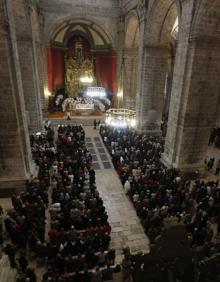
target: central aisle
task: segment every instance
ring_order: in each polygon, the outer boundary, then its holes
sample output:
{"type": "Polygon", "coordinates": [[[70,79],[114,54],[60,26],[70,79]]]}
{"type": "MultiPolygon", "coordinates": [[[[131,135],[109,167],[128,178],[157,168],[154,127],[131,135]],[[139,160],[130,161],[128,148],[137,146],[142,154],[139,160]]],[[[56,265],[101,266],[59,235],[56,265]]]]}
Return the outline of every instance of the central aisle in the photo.
{"type": "Polygon", "coordinates": [[[145,254],[149,252],[149,241],[147,237],[131,202],[125,194],[123,187],[113,166],[111,160],[111,158],[101,139],[98,129],[94,130],[92,126],[84,126],[86,137],[86,145],[93,157],[93,165],[96,172],[96,180],[97,188],[104,202],[109,218],[109,222],[112,227],[111,238],[112,238],[110,247],[115,248],[116,250],[116,262],[120,263],[122,259],[122,249],[127,246],[129,246],[132,253],[135,253],[142,250],[145,254]]]}

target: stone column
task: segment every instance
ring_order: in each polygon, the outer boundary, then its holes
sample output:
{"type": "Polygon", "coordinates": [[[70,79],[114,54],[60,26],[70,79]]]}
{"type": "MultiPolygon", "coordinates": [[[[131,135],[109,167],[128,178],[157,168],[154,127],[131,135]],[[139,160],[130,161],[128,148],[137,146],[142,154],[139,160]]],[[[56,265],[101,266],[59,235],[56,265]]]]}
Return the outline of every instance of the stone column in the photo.
{"type": "Polygon", "coordinates": [[[167,116],[168,116],[170,104],[171,96],[172,87],[173,77],[174,68],[175,56],[174,54],[171,54],[169,59],[168,60],[169,68],[168,66],[168,71],[166,75],[165,92],[165,97],[164,108],[163,113],[167,116]]]}
{"type": "MultiPolygon", "coordinates": [[[[161,160],[168,166],[172,166],[180,169],[183,171],[194,171],[196,170],[203,171],[204,167],[204,160],[207,150],[211,127],[215,126],[217,104],[220,91],[220,43],[218,39],[204,36],[200,37],[191,35],[191,26],[190,7],[183,9],[182,22],[180,27],[178,44],[174,70],[174,75],[171,98],[168,126],[164,153],[161,160]]],[[[185,3],[193,6],[193,1],[185,3]]]]}
{"type": "Polygon", "coordinates": [[[139,129],[146,131],[151,131],[151,133],[155,133],[160,132],[160,127],[161,123],[164,104],[164,95],[165,83],[167,68],[169,52],[169,48],[162,46],[153,46],[147,45],[144,47],[142,77],[140,97],[139,98],[139,105],[138,109],[139,113],[139,129]]]}
{"type": "Polygon", "coordinates": [[[43,5],[39,0],[38,7],[35,5],[33,5],[32,12],[33,32],[34,36],[33,39],[36,47],[36,54],[38,69],[39,83],[40,93],[42,112],[44,118],[47,118],[48,113],[47,109],[48,109],[48,96],[49,92],[48,83],[47,59],[46,54],[46,46],[44,40],[44,36],[43,34],[44,24],[43,5]]]}
{"type": "Polygon", "coordinates": [[[137,68],[138,70],[137,61],[138,49],[136,48],[128,48],[124,50],[124,76],[123,74],[124,80],[124,104],[126,108],[135,109],[136,100],[137,88],[137,68]]]}
{"type": "Polygon", "coordinates": [[[3,188],[5,189],[9,188],[16,189],[24,189],[25,180],[33,173],[33,167],[27,124],[22,81],[21,76],[20,63],[18,57],[17,43],[15,31],[15,27],[12,9],[12,0],[0,0],[0,72],[1,76],[0,81],[0,195],[3,188]]]}
{"type": "Polygon", "coordinates": [[[203,42],[195,40],[189,46],[187,56],[187,65],[181,65],[181,59],[178,60],[175,70],[169,117],[167,134],[165,146],[165,151],[163,157],[163,161],[169,166],[173,166],[185,170],[203,170],[204,166],[204,160],[207,150],[210,133],[211,128],[215,125],[216,115],[216,110],[220,88],[219,75],[220,77],[220,49],[219,44],[214,45],[209,42],[203,42]],[[182,79],[177,78],[182,72],[184,84],[182,84],[182,79]]]}
{"type": "MultiPolygon", "coordinates": [[[[118,41],[116,46],[117,54],[117,90],[116,97],[114,97],[113,102],[113,106],[116,107],[123,107],[124,103],[123,98],[125,97],[121,96],[123,97],[118,96],[119,91],[121,91],[125,88],[124,87],[122,79],[123,75],[123,67],[122,69],[124,62],[124,54],[123,50],[124,42],[124,27],[125,21],[124,16],[120,16],[119,18],[118,27],[118,41]]],[[[122,95],[124,94],[123,92],[122,95]]]]}
{"type": "Polygon", "coordinates": [[[13,6],[13,10],[16,27],[16,33],[19,57],[21,69],[26,110],[27,111],[28,125],[30,131],[36,131],[41,130],[42,126],[42,109],[41,96],[42,88],[40,83],[39,74],[39,70],[37,57],[37,53],[35,41],[36,34],[33,31],[32,13],[33,9],[33,5],[32,1],[28,1],[18,0],[13,6]]]}
{"type": "Polygon", "coordinates": [[[139,31],[140,37],[138,53],[137,62],[138,67],[137,70],[138,75],[137,78],[137,87],[136,104],[137,124],[138,128],[141,129],[142,117],[142,105],[141,101],[142,99],[143,85],[142,83],[144,75],[143,68],[144,70],[144,41],[145,27],[146,23],[145,20],[144,15],[143,15],[140,21],[139,31]]]}

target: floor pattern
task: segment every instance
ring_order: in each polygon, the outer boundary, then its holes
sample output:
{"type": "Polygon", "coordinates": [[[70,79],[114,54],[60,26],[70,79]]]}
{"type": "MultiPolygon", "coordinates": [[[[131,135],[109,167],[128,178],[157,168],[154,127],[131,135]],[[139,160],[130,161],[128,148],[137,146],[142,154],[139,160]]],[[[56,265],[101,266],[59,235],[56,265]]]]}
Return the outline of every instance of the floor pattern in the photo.
{"type": "MultiPolygon", "coordinates": [[[[101,139],[102,138],[97,136],[95,137],[87,137],[85,138],[86,146],[90,152],[92,156],[93,164],[93,166],[95,170],[106,169],[112,169],[113,167],[111,161],[111,159],[101,139]]],[[[98,134],[98,131],[94,130],[94,131],[98,134]]]]}
{"type": "Polygon", "coordinates": [[[116,261],[120,263],[122,260],[122,251],[124,247],[129,246],[132,253],[143,251],[145,253],[149,253],[149,241],[137,216],[133,206],[130,200],[125,193],[123,187],[111,161],[111,158],[101,139],[98,131],[89,126],[84,127],[86,135],[86,144],[93,144],[92,148],[96,152],[97,162],[94,162],[94,167],[96,170],[96,181],[98,190],[103,200],[109,217],[109,221],[112,227],[111,238],[111,247],[116,249],[116,261]],[[99,164],[99,169],[96,168],[96,164],[99,164]]]}

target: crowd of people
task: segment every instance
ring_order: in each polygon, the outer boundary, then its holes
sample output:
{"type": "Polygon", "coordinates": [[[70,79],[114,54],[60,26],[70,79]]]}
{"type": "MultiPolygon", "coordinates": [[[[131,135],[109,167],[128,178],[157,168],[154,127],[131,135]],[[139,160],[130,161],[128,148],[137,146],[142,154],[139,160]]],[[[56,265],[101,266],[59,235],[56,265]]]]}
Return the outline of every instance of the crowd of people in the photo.
{"type": "Polygon", "coordinates": [[[217,232],[220,232],[220,187],[218,181],[200,181],[202,180],[189,181],[181,176],[178,170],[165,168],[160,159],[163,148],[163,141],[157,137],[149,137],[142,133],[138,133],[127,129],[117,129],[102,125],[100,128],[100,133],[106,146],[111,154],[112,160],[126,192],[133,203],[137,213],[150,240],[151,244],[155,244],[163,229],[173,223],[184,224],[186,228],[191,246],[196,248],[203,247],[208,252],[219,250],[219,245],[214,243],[214,231],[213,227],[217,225],[217,232]]]}
{"type": "MultiPolygon", "coordinates": [[[[31,143],[33,158],[39,169],[38,176],[32,178],[26,182],[25,191],[19,194],[13,194],[11,200],[13,209],[7,210],[7,214],[0,225],[0,243],[8,256],[11,267],[18,268],[17,282],[30,281],[37,281],[35,270],[31,267],[30,258],[34,257],[38,265],[46,266],[46,271],[43,276],[43,281],[89,281],[94,282],[111,280],[114,272],[120,272],[120,265],[115,266],[115,250],[109,248],[111,228],[103,202],[96,187],[96,176],[92,164],[92,157],[85,145],[85,133],[82,126],[59,125],[56,140],[54,132],[49,126],[45,126],[45,131],[31,136],[31,143]],[[49,228],[45,225],[49,217],[49,228]],[[4,229],[7,235],[5,240],[4,229]]],[[[187,180],[181,176],[180,172],[174,169],[168,169],[161,163],[160,159],[163,148],[163,138],[150,136],[127,129],[120,129],[112,128],[102,124],[100,130],[103,141],[109,151],[115,168],[119,176],[126,193],[132,201],[151,244],[155,244],[161,233],[166,227],[175,224],[181,224],[185,226],[191,247],[200,252],[201,258],[210,257],[220,251],[220,246],[214,238],[220,233],[220,187],[218,181],[187,180]]],[[[212,169],[213,159],[207,162],[208,169],[212,169]]],[[[0,218],[4,212],[0,207],[0,218]]]]}
{"type": "Polygon", "coordinates": [[[2,235],[3,250],[8,256],[11,267],[18,268],[17,282],[30,281],[37,281],[36,274],[30,263],[30,258],[34,258],[38,265],[46,266],[47,270],[43,276],[43,281],[75,281],[79,282],[100,281],[106,281],[111,279],[114,272],[120,271],[120,266],[115,266],[115,249],[109,249],[111,227],[108,222],[108,216],[96,186],[95,172],[92,166],[92,159],[91,155],[85,146],[85,134],[82,126],[60,125],[58,129],[58,138],[54,141],[54,131],[49,127],[45,126],[45,131],[31,136],[31,142],[33,158],[39,169],[38,176],[26,182],[26,190],[20,194],[14,194],[11,199],[13,208],[7,211],[4,221],[4,225],[7,235],[4,242],[2,235]],[[50,226],[46,228],[46,223],[49,219],[50,226]]]}

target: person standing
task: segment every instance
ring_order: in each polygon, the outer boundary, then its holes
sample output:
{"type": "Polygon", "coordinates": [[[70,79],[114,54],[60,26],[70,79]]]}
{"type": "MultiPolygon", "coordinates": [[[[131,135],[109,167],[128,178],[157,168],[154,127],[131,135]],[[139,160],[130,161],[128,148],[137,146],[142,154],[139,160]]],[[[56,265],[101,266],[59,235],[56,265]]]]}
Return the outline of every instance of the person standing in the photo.
{"type": "Polygon", "coordinates": [[[28,261],[25,257],[24,255],[21,255],[19,259],[18,258],[19,265],[23,273],[25,273],[26,269],[28,265],[28,261]]]}
{"type": "Polygon", "coordinates": [[[219,175],[220,169],[220,160],[219,160],[216,166],[216,173],[214,174],[219,175]]]}
{"type": "Polygon", "coordinates": [[[71,120],[71,113],[72,112],[68,111],[66,113],[66,118],[67,120],[71,120]]]}
{"type": "Polygon", "coordinates": [[[93,123],[94,125],[94,129],[96,129],[97,123],[96,119],[95,118],[93,123]]]}
{"type": "Polygon", "coordinates": [[[15,257],[16,251],[16,246],[12,244],[10,244],[8,243],[4,249],[3,249],[6,255],[8,255],[8,256],[10,263],[11,267],[14,268],[16,267],[15,257]]]}
{"type": "Polygon", "coordinates": [[[210,158],[207,164],[208,170],[209,172],[211,170],[214,164],[215,160],[215,158],[210,158]]]}

